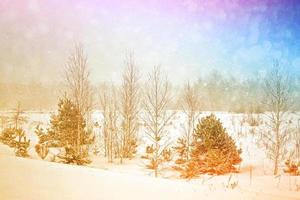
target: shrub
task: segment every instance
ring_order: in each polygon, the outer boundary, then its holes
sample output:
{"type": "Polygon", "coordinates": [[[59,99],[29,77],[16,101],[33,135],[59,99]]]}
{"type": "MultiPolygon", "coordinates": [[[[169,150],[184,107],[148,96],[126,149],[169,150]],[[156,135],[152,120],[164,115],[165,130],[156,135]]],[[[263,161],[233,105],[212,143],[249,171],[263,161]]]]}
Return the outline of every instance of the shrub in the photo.
{"type": "Polygon", "coordinates": [[[42,158],[44,160],[47,156],[49,152],[49,148],[48,148],[47,144],[36,144],[35,147],[35,149],[40,158],[42,158]]]}
{"type": "Polygon", "coordinates": [[[86,148],[82,148],[80,152],[77,152],[73,146],[68,145],[68,146],[65,147],[65,153],[61,155],[58,156],[59,159],[61,159],[61,162],[68,164],[85,165],[91,163],[90,159],[88,157],[88,149],[86,148]]]}
{"type": "Polygon", "coordinates": [[[180,176],[181,178],[190,179],[198,176],[199,175],[199,171],[198,171],[196,162],[194,162],[191,160],[192,161],[185,162],[180,165],[175,166],[174,169],[180,172],[180,176]]]}
{"type": "Polygon", "coordinates": [[[255,126],[259,126],[260,124],[260,118],[257,116],[256,118],[253,114],[249,114],[247,117],[247,120],[246,120],[249,125],[249,126],[254,127],[255,126]]]}
{"type": "Polygon", "coordinates": [[[162,153],[162,158],[163,162],[170,162],[172,159],[172,154],[171,149],[167,149],[167,148],[163,150],[162,153]]]}
{"type": "Polygon", "coordinates": [[[153,143],[150,147],[150,145],[146,146],[145,151],[146,154],[144,156],[143,154],[141,158],[150,160],[150,161],[146,166],[147,169],[155,169],[155,168],[157,165],[153,158],[152,159],[154,151],[153,143]]]}
{"type": "Polygon", "coordinates": [[[289,173],[290,175],[299,176],[300,176],[300,161],[296,162],[295,161],[287,160],[285,163],[285,167],[284,171],[285,173],[289,173]]]}

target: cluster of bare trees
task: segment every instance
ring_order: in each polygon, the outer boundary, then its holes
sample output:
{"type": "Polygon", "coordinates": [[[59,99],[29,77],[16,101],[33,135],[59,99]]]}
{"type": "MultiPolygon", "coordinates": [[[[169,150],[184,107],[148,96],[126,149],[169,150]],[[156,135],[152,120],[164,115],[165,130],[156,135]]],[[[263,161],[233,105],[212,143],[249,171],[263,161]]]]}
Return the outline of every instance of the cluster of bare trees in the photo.
{"type": "Polygon", "coordinates": [[[113,85],[106,87],[101,91],[100,100],[103,111],[103,124],[102,131],[104,150],[104,154],[108,157],[108,161],[112,162],[114,157],[119,159],[122,164],[124,158],[131,158],[135,155],[138,139],[139,120],[140,108],[140,101],[141,97],[139,81],[139,72],[135,62],[133,54],[129,53],[125,60],[125,69],[123,73],[121,87],[117,87],[113,85]]]}
{"type": "Polygon", "coordinates": [[[119,128],[118,124],[119,118],[119,108],[117,98],[116,88],[113,86],[111,86],[106,88],[102,91],[101,100],[101,104],[103,111],[102,135],[104,148],[104,156],[107,157],[109,162],[113,162],[114,157],[118,157],[120,153],[119,148],[120,150],[119,137],[119,128]]]}
{"type": "Polygon", "coordinates": [[[120,155],[121,159],[121,163],[123,158],[132,158],[136,152],[137,140],[137,135],[139,127],[139,116],[141,107],[140,106],[140,100],[141,96],[139,82],[139,72],[134,59],[133,54],[129,54],[125,62],[126,67],[123,74],[122,84],[120,94],[121,92],[121,107],[120,112],[122,120],[121,131],[121,148],[120,146],[121,151],[120,155]]]}
{"type": "Polygon", "coordinates": [[[70,55],[67,62],[65,70],[65,77],[67,85],[68,93],[71,98],[74,102],[83,116],[87,117],[89,115],[93,105],[92,100],[92,89],[89,78],[90,76],[90,72],[88,66],[87,60],[87,56],[85,53],[81,44],[76,44],[74,50],[70,55]]]}
{"type": "MultiPolygon", "coordinates": [[[[122,85],[118,87],[114,85],[104,87],[101,91],[100,100],[101,107],[103,110],[102,137],[104,150],[104,154],[111,163],[115,158],[119,158],[122,164],[124,158],[132,158],[136,152],[138,140],[138,133],[142,106],[141,103],[142,98],[139,80],[139,72],[133,54],[130,53],[126,58],[125,63],[125,68],[122,78],[122,85]]],[[[166,137],[167,133],[166,128],[169,124],[174,114],[167,111],[170,101],[170,85],[166,78],[162,74],[159,68],[155,67],[149,78],[144,95],[143,108],[144,111],[142,119],[145,125],[147,134],[154,146],[154,151],[150,160],[151,164],[155,170],[155,174],[157,177],[159,164],[162,162],[162,158],[168,145],[168,141],[166,137]]],[[[92,91],[89,79],[89,73],[86,56],[81,45],[76,45],[75,50],[70,56],[66,68],[66,80],[68,91],[68,95],[72,100],[81,114],[88,120],[92,106],[92,91]]],[[[78,129],[76,148],[80,153],[81,140],[80,135],[81,130],[78,129]]]]}
{"type": "MultiPolygon", "coordinates": [[[[132,158],[136,152],[138,141],[138,135],[139,125],[143,123],[148,140],[150,144],[147,149],[147,157],[151,162],[147,165],[155,171],[155,176],[157,176],[161,165],[164,161],[170,144],[167,128],[170,124],[176,112],[171,111],[169,106],[171,102],[171,88],[166,76],[164,76],[159,67],[155,67],[149,75],[144,87],[145,89],[142,93],[139,81],[139,72],[133,54],[128,54],[125,60],[125,68],[122,78],[122,83],[120,87],[114,85],[108,86],[101,90],[100,103],[103,110],[102,136],[104,149],[104,154],[108,159],[109,162],[113,162],[114,158],[119,158],[122,164],[124,158],[132,158]]],[[[265,97],[263,106],[266,110],[265,114],[268,120],[267,124],[268,130],[261,133],[261,140],[265,147],[267,154],[274,162],[274,174],[278,174],[278,166],[286,152],[286,145],[290,138],[288,117],[292,107],[291,96],[292,98],[291,83],[289,77],[284,73],[276,61],[273,70],[265,77],[264,88],[265,97]]],[[[73,101],[82,115],[88,120],[93,105],[92,100],[92,88],[88,78],[90,74],[87,63],[87,58],[81,45],[77,45],[74,52],[70,56],[66,66],[66,81],[68,88],[68,94],[73,101]]],[[[184,125],[184,132],[185,160],[189,160],[192,137],[196,122],[200,113],[200,108],[199,83],[194,85],[188,83],[183,87],[183,91],[180,96],[180,109],[182,109],[187,119],[184,125]]],[[[212,98],[217,91],[213,86],[217,84],[221,85],[227,84],[221,80],[215,82],[211,81],[209,85],[212,98]]],[[[78,130],[77,145],[77,150],[80,151],[80,130],[78,130]]],[[[220,77],[216,73],[213,77],[220,77]]],[[[214,98],[211,102],[216,103],[214,98]]],[[[218,97],[219,101],[223,98],[218,97]]]]}
{"type": "Polygon", "coordinates": [[[102,132],[104,148],[104,154],[108,157],[108,161],[112,162],[114,158],[119,158],[122,164],[124,158],[132,158],[136,152],[138,141],[138,133],[140,123],[144,124],[147,137],[151,144],[148,148],[152,149],[148,156],[149,161],[148,166],[155,171],[155,176],[158,175],[160,164],[166,159],[167,149],[170,146],[167,129],[175,113],[168,110],[171,99],[171,90],[170,85],[167,79],[162,73],[158,67],[154,67],[153,71],[149,75],[142,96],[139,80],[139,73],[133,55],[129,54],[126,59],[125,63],[126,67],[123,73],[122,80],[122,84],[120,88],[113,86],[108,87],[101,91],[101,104],[103,111],[103,123],[102,132]]]}

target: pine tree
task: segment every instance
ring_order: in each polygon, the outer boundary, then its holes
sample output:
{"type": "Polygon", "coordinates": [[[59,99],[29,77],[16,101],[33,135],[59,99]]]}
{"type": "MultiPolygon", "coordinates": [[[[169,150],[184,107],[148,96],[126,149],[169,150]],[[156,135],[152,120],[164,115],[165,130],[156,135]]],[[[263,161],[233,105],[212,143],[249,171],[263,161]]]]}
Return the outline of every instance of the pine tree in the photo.
{"type": "Polygon", "coordinates": [[[242,150],[238,150],[233,139],[231,138],[223,127],[219,119],[217,119],[215,115],[211,114],[211,115],[204,118],[199,122],[194,132],[194,140],[192,150],[192,158],[190,162],[193,163],[188,163],[187,170],[192,172],[188,172],[188,174],[201,174],[205,173],[214,174],[223,174],[237,171],[234,165],[239,164],[242,160],[240,156],[242,150]]]}
{"type": "Polygon", "coordinates": [[[21,114],[25,113],[21,110],[21,106],[19,102],[18,105],[13,115],[9,120],[12,127],[4,129],[1,134],[0,137],[0,141],[5,144],[12,148],[15,148],[15,152],[16,156],[25,157],[29,157],[28,153],[28,149],[30,145],[30,140],[27,140],[25,132],[23,128],[22,129],[22,124],[26,122],[28,120],[21,114]]]}
{"type": "Polygon", "coordinates": [[[84,119],[82,115],[74,104],[71,100],[65,97],[59,101],[58,108],[58,114],[51,117],[51,126],[48,130],[48,132],[46,135],[39,132],[40,144],[46,144],[47,142],[48,147],[62,147],[65,149],[65,153],[59,157],[62,161],[66,163],[85,164],[89,162],[88,157],[88,152],[87,145],[92,143],[94,138],[90,132],[86,131],[86,124],[84,119]],[[78,142],[78,137],[80,138],[79,145],[78,142]]]}
{"type": "MultiPolygon", "coordinates": [[[[60,147],[63,147],[69,145],[76,147],[77,135],[78,130],[84,130],[85,126],[85,123],[82,116],[78,111],[73,103],[72,103],[70,99],[66,98],[62,99],[61,99],[58,105],[58,114],[51,117],[51,126],[49,130],[48,131],[49,135],[52,136],[53,141],[52,145],[60,147]]],[[[80,134],[84,134],[84,131],[83,132],[80,134]]]]}

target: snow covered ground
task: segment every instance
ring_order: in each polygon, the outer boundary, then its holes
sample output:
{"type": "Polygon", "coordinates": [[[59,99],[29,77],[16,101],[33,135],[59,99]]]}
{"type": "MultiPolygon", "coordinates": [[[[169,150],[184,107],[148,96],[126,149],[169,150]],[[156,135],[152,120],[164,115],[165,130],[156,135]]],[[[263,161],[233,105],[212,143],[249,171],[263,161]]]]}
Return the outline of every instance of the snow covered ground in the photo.
{"type": "MultiPolygon", "coordinates": [[[[299,192],[291,192],[276,190],[264,190],[264,187],[257,190],[239,188],[235,189],[212,187],[206,187],[196,183],[179,180],[171,180],[138,175],[120,173],[85,167],[68,165],[15,157],[7,147],[0,145],[0,197],[4,200],[34,200],[73,199],[71,200],[87,199],[91,200],[96,199],[123,199],[138,200],[142,199],[147,200],[159,199],[164,200],[173,200],[216,199],[268,199],[272,200],[293,199],[300,199],[299,192]]],[[[265,182],[263,185],[270,184],[265,182]]]]}
{"type": "MultiPolygon", "coordinates": [[[[204,175],[190,181],[183,180],[178,178],[178,174],[167,166],[161,171],[160,178],[153,178],[153,171],[145,169],[145,161],[138,155],[136,159],[130,160],[126,160],[124,164],[120,165],[117,159],[114,163],[107,163],[107,160],[101,156],[92,155],[92,163],[87,167],[82,167],[49,162],[40,160],[34,149],[37,139],[34,133],[35,125],[40,124],[45,128],[49,125],[50,113],[27,113],[28,121],[24,127],[28,136],[31,140],[31,147],[29,151],[31,159],[18,158],[14,156],[13,150],[4,145],[0,144],[0,199],[105,199],[217,199],[300,199],[300,192],[295,191],[300,188],[300,177],[289,176],[283,173],[277,177],[272,176],[272,164],[266,157],[263,150],[257,146],[257,139],[251,132],[259,133],[259,127],[252,127],[244,120],[246,116],[242,114],[221,113],[217,113],[217,116],[237,143],[243,150],[242,156],[243,160],[240,167],[240,173],[221,176],[212,176],[204,175]],[[250,179],[250,166],[254,167],[252,181],[250,179]],[[232,185],[237,185],[233,188],[232,189],[232,185]]],[[[181,125],[184,120],[183,114],[178,113],[169,129],[169,136],[174,142],[179,137],[182,131],[181,125]]],[[[143,145],[139,150],[139,154],[143,153],[145,144],[143,144],[146,141],[141,128],[140,141],[143,145]]],[[[93,117],[94,122],[101,122],[101,115],[98,111],[93,117]]],[[[203,113],[202,117],[209,113],[203,113]]],[[[100,129],[95,131],[100,133],[100,129]]]]}

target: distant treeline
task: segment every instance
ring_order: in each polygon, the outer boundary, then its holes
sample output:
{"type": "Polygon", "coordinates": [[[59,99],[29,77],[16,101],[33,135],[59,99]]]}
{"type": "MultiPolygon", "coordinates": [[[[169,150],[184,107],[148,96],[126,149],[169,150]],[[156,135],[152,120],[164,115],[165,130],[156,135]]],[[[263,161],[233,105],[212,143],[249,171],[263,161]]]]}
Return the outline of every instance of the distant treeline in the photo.
{"type": "Polygon", "coordinates": [[[10,110],[15,109],[19,102],[22,107],[22,109],[27,110],[34,110],[38,111],[43,110],[51,110],[56,108],[57,101],[60,94],[60,90],[58,85],[46,85],[38,83],[28,83],[24,84],[18,83],[0,83],[0,110],[10,110]]]}
{"type": "MultiPolygon", "coordinates": [[[[252,112],[256,113],[265,111],[263,100],[265,98],[264,93],[264,80],[260,76],[248,78],[242,80],[231,76],[224,75],[218,71],[213,71],[208,75],[193,83],[197,90],[201,98],[201,109],[205,111],[218,111],[243,112],[252,112]]],[[[63,95],[64,87],[58,84],[52,85],[47,85],[35,82],[35,83],[20,84],[12,83],[0,83],[0,110],[7,110],[14,109],[19,102],[24,110],[34,110],[38,111],[43,110],[54,110],[56,107],[58,99],[63,95]]],[[[294,77],[291,81],[291,90],[294,92],[292,97],[294,103],[293,106],[294,110],[300,110],[300,83],[299,78],[294,77]]],[[[178,102],[182,96],[181,87],[172,82],[173,88],[172,109],[180,109],[178,102]]],[[[100,103],[99,96],[105,84],[102,84],[94,87],[94,109],[100,109],[100,103]]]]}
{"type": "MultiPolygon", "coordinates": [[[[239,79],[232,76],[226,76],[221,73],[217,71],[212,71],[209,75],[202,79],[198,80],[197,85],[202,101],[202,109],[205,110],[212,111],[216,110],[221,111],[227,111],[241,113],[249,112],[254,113],[258,113],[266,111],[266,107],[264,103],[267,97],[265,93],[266,89],[265,80],[265,76],[257,74],[257,77],[250,77],[242,79],[239,79]]],[[[289,79],[291,93],[290,97],[293,103],[292,110],[300,110],[300,92],[299,94],[300,85],[299,78],[287,75],[289,79]]]]}

